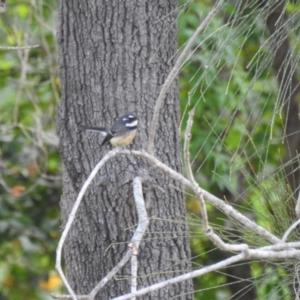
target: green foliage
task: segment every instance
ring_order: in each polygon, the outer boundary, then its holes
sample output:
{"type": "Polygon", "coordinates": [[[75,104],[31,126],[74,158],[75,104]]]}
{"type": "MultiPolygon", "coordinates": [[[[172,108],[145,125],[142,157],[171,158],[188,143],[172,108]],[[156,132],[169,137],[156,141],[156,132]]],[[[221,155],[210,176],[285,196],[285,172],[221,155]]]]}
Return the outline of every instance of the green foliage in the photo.
{"type": "MultiPolygon", "coordinates": [[[[283,114],[283,104],[278,96],[278,89],[277,75],[272,68],[272,62],[275,53],[268,43],[269,35],[266,26],[266,15],[257,2],[244,7],[228,0],[221,11],[210,23],[205,32],[200,34],[192,50],[189,60],[185,62],[180,75],[180,93],[181,109],[183,113],[182,127],[185,127],[188,111],[196,105],[196,111],[192,131],[192,137],[190,149],[193,169],[200,186],[220,197],[227,199],[230,203],[278,236],[281,236],[292,221],[293,201],[293,192],[286,186],[286,175],[282,164],[286,150],[283,141],[285,122],[283,114]]],[[[179,16],[179,47],[183,46],[211,9],[215,1],[181,1],[181,10],[179,16]]],[[[210,222],[223,229],[218,233],[227,241],[233,242],[242,238],[252,246],[263,245],[267,243],[235,222],[231,223],[238,228],[233,232],[225,228],[224,216],[215,210],[209,216],[210,222]]],[[[277,295],[285,299],[290,299],[288,279],[285,274],[278,276],[280,270],[274,263],[272,267],[273,277],[263,289],[263,276],[257,286],[259,299],[272,299],[270,290],[278,288],[279,281],[283,282],[277,295]]],[[[298,27],[295,17],[299,11],[299,6],[289,2],[286,7],[286,12],[293,13],[289,21],[288,31],[293,51],[299,47],[298,27]]],[[[214,257],[209,246],[203,248],[205,241],[200,233],[191,237],[192,251],[200,265],[208,265],[207,258],[201,254],[208,251],[210,259],[214,257]]],[[[195,279],[195,286],[205,290],[203,294],[195,293],[195,299],[228,299],[229,296],[218,294],[219,289],[205,291],[209,283],[203,277],[195,279]]],[[[213,274],[216,282],[218,277],[223,275],[213,274]]],[[[215,262],[222,259],[216,258],[215,262]]]]}
{"type": "MultiPolygon", "coordinates": [[[[280,236],[291,221],[291,191],[286,186],[282,162],[285,151],[282,137],[285,125],[282,112],[282,104],[278,98],[277,78],[271,67],[273,54],[268,45],[268,34],[265,27],[265,16],[255,3],[241,12],[239,6],[227,1],[221,12],[210,23],[206,31],[198,36],[189,60],[183,65],[180,77],[180,98],[183,115],[182,128],[186,123],[186,112],[196,105],[196,113],[192,130],[191,154],[196,178],[200,185],[218,196],[227,198],[245,214],[249,214],[260,224],[280,236]],[[228,20],[230,25],[223,26],[228,20]]],[[[43,299],[50,299],[48,291],[59,288],[61,282],[53,271],[59,222],[58,203],[61,191],[61,173],[59,156],[57,150],[57,138],[54,127],[55,107],[59,98],[55,42],[57,1],[21,2],[13,0],[7,3],[8,9],[0,17],[0,46],[27,46],[39,44],[39,47],[25,50],[0,50],[0,244],[0,299],[7,299],[43,299]]],[[[260,262],[251,262],[252,275],[259,299],[291,299],[289,287],[291,280],[289,273],[290,266],[277,263],[265,265],[260,262]]],[[[181,48],[213,6],[214,1],[198,1],[179,1],[179,44],[181,48]]],[[[194,269],[222,260],[221,253],[202,235],[201,222],[193,215],[189,220],[194,269]]],[[[195,280],[195,299],[230,299],[230,289],[226,284],[227,277],[225,273],[210,273],[195,280]]],[[[243,230],[236,224],[231,228],[225,226],[227,218],[209,206],[209,217],[216,231],[228,242],[244,239],[252,246],[264,245],[265,241],[248,231],[243,230]]],[[[299,52],[299,29],[292,21],[288,31],[292,48],[295,53],[299,52]]],[[[289,0],[285,8],[287,13],[298,13],[300,5],[289,0]]],[[[194,213],[199,210],[193,199],[187,199],[187,207],[194,213]]]]}
{"type": "Polygon", "coordinates": [[[39,44],[37,48],[21,50],[0,49],[0,154],[1,158],[0,189],[0,299],[11,299],[29,299],[50,299],[49,291],[59,288],[60,282],[56,274],[49,271],[54,269],[55,249],[58,237],[59,215],[58,204],[61,191],[61,173],[59,157],[57,150],[57,138],[55,133],[54,114],[59,95],[58,82],[56,70],[56,52],[54,39],[57,5],[56,1],[47,1],[34,3],[13,1],[9,1],[6,12],[1,14],[0,25],[0,46],[31,46],[39,44]]]}

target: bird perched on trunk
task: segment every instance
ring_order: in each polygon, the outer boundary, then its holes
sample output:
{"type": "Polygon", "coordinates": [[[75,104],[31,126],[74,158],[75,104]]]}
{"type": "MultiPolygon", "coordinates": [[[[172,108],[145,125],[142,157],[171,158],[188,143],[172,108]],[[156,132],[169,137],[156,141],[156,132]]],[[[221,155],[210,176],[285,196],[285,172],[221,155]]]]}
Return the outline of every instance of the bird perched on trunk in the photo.
{"type": "Polygon", "coordinates": [[[82,128],[87,130],[100,132],[100,133],[105,136],[101,146],[109,141],[114,146],[123,146],[127,145],[132,142],[137,133],[138,119],[133,113],[129,113],[118,118],[115,122],[110,128],[103,127],[82,126],[82,128]]]}

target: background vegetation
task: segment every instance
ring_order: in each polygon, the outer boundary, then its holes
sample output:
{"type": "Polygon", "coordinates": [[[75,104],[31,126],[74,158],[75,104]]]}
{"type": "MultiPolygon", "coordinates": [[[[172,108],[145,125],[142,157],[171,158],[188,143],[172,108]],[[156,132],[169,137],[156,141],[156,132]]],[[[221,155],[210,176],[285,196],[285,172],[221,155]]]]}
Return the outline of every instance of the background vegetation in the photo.
{"type": "MultiPolygon", "coordinates": [[[[292,221],[293,217],[288,209],[294,205],[289,200],[298,193],[286,184],[285,161],[286,150],[284,143],[286,123],[284,116],[282,99],[279,95],[278,74],[272,68],[274,50],[269,43],[269,33],[266,27],[266,17],[259,1],[254,1],[245,9],[241,9],[238,1],[227,1],[221,13],[214,18],[205,32],[199,36],[191,57],[184,65],[180,77],[180,98],[183,118],[181,128],[185,126],[186,112],[196,105],[191,151],[196,178],[202,187],[227,200],[261,224],[280,236],[292,221]]],[[[0,14],[0,46],[32,46],[38,43],[39,47],[25,50],[0,49],[0,299],[51,299],[48,292],[57,291],[61,288],[60,280],[54,271],[55,249],[59,234],[59,200],[61,192],[62,171],[58,151],[58,140],[55,129],[55,107],[59,100],[59,81],[57,72],[55,34],[57,23],[58,2],[47,0],[18,1],[13,0],[8,3],[7,12],[0,14]]],[[[294,275],[290,271],[295,262],[275,263],[252,262],[247,288],[234,296],[228,273],[212,273],[195,280],[195,299],[217,299],[242,298],[247,289],[255,288],[259,299],[291,299],[290,286],[294,275]]],[[[201,235],[198,202],[186,194],[194,268],[221,260],[225,256],[201,235]]],[[[181,0],[178,9],[178,40],[181,48],[210,9],[215,1],[185,1],[181,0]]],[[[285,1],[284,11],[287,15],[287,28],[291,49],[290,53],[295,73],[299,68],[299,4],[295,1],[285,1]]],[[[261,244],[260,240],[237,227],[223,215],[211,208],[211,220],[216,230],[227,239],[243,239],[254,245],[261,244]]]]}

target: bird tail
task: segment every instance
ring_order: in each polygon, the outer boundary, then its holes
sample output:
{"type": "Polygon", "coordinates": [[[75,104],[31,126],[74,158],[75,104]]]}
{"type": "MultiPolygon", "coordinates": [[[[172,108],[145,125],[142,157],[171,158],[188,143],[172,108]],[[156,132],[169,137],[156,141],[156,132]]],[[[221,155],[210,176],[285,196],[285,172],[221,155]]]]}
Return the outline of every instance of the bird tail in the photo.
{"type": "Polygon", "coordinates": [[[81,126],[82,129],[90,131],[94,131],[99,132],[103,135],[106,136],[108,132],[108,129],[104,127],[99,127],[85,126],[81,126]]]}

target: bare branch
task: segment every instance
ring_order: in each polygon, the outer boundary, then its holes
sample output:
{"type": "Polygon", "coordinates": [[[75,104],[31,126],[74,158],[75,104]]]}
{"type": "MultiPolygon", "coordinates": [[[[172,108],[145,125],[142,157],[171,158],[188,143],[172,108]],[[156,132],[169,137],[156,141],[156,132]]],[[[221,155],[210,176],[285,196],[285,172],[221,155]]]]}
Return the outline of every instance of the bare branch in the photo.
{"type": "Polygon", "coordinates": [[[289,235],[300,223],[300,218],[295,222],[287,229],[282,238],[282,242],[286,242],[286,240],[289,235]]]}
{"type": "MultiPolygon", "coordinates": [[[[136,177],[133,182],[133,190],[134,196],[138,217],[138,225],[136,229],[129,245],[129,249],[121,260],[97,285],[90,293],[89,295],[84,295],[76,296],[73,291],[73,296],[69,289],[70,288],[72,290],[68,283],[66,279],[63,281],[67,288],[70,295],[62,295],[52,294],[51,296],[55,299],[74,299],[74,295],[79,300],[93,300],[102,287],[104,287],[107,282],[128,262],[131,257],[136,257],[137,256],[140,243],[147,229],[149,224],[142,188],[142,180],[140,177],[136,177]]],[[[73,222],[82,198],[92,180],[99,170],[106,162],[120,151],[120,148],[117,148],[105,155],[93,170],[81,190],[77,198],[70,215],[68,221],[58,245],[57,251],[56,268],[61,271],[60,276],[65,279],[65,277],[61,269],[61,251],[68,232],[73,222]]]]}
{"type": "Polygon", "coordinates": [[[207,26],[210,21],[218,11],[223,3],[223,0],[220,0],[216,6],[215,6],[201,23],[196,30],[190,39],[177,59],[175,64],[164,83],[161,90],[155,105],[153,116],[149,132],[148,151],[151,154],[153,154],[154,149],[154,140],[157,126],[158,122],[159,112],[167,91],[170,86],[172,82],[179,72],[180,68],[186,57],[189,51],[197,37],[207,26]]]}
{"type": "MultiPolygon", "coordinates": [[[[142,187],[142,183],[141,178],[137,177],[136,177],[133,182],[134,190],[134,194],[136,205],[136,206],[138,213],[138,227],[136,231],[139,235],[142,231],[143,236],[149,224],[149,221],[147,216],[147,212],[145,206],[145,202],[143,196],[142,187]]],[[[141,239],[141,237],[134,236],[133,241],[134,242],[133,254],[131,258],[131,293],[135,293],[137,289],[137,280],[138,262],[137,258],[138,250],[141,239]]],[[[133,297],[132,300],[136,299],[137,298],[133,297]]]]}
{"type": "Polygon", "coordinates": [[[193,122],[193,118],[195,111],[195,106],[189,113],[189,115],[186,128],[184,142],[184,164],[186,168],[187,176],[187,177],[190,181],[194,181],[194,178],[190,162],[190,160],[189,145],[191,137],[191,130],[193,122]]]}
{"type": "Polygon", "coordinates": [[[129,250],[128,250],[125,255],[111,271],[102,279],[90,293],[88,296],[89,298],[87,299],[91,299],[93,300],[97,294],[106,284],[109,280],[113,278],[120,269],[129,261],[132,256],[132,252],[129,250]]]}
{"type": "Polygon", "coordinates": [[[299,191],[298,196],[295,207],[295,212],[297,217],[299,217],[300,215],[300,193],[299,191]]]}
{"type": "MultiPolygon", "coordinates": [[[[267,240],[274,244],[281,243],[281,240],[262,227],[258,225],[239,212],[230,205],[213,195],[207,191],[201,188],[197,185],[196,191],[194,191],[196,195],[200,195],[202,193],[204,198],[214,206],[222,211],[228,216],[233,218],[242,224],[267,240]]],[[[134,155],[142,157],[146,159],[152,166],[157,168],[161,170],[169,176],[175,180],[181,183],[185,186],[193,190],[194,190],[195,186],[188,180],[182,175],[178,173],[169,167],[158,160],[158,159],[144,151],[129,150],[125,150],[125,149],[118,152],[119,154],[134,155]]]]}
{"type": "MultiPolygon", "coordinates": [[[[221,269],[227,266],[242,260],[249,258],[243,253],[234,256],[213,265],[194,271],[173,278],[153,285],[146,288],[141,289],[134,293],[132,293],[115,298],[111,300],[123,300],[130,299],[133,297],[141,296],[153,291],[157,290],[169,285],[189,279],[204,275],[206,273],[221,269]]],[[[300,258],[300,250],[294,250],[282,252],[265,251],[257,250],[249,250],[249,256],[255,258],[300,258]]]]}
{"type": "MultiPolygon", "coordinates": [[[[133,182],[134,199],[135,201],[138,217],[138,225],[133,236],[129,245],[130,249],[136,248],[133,250],[129,250],[123,258],[118,264],[118,265],[111,270],[107,276],[103,278],[97,286],[93,289],[89,295],[92,300],[102,287],[122,268],[132,255],[136,255],[136,251],[138,251],[140,243],[146,230],[147,230],[149,222],[145,205],[142,189],[142,181],[140,177],[136,177],[133,182]]],[[[116,155],[117,153],[113,154],[116,155]]]]}
{"type": "Polygon", "coordinates": [[[133,297],[141,296],[153,291],[160,289],[166,286],[180,282],[186,280],[200,276],[213,271],[218,270],[232,264],[242,260],[244,259],[244,255],[243,254],[239,254],[237,255],[229,258],[213,265],[186,274],[175,277],[170,279],[139,290],[136,293],[132,294],[132,293],[115,298],[111,299],[112,300],[123,300],[130,299],[133,297]]]}
{"type": "MultiPolygon", "coordinates": [[[[234,245],[226,243],[217,235],[209,225],[208,222],[208,218],[204,199],[202,193],[201,193],[197,195],[198,201],[199,199],[201,214],[203,219],[202,226],[204,234],[220,249],[224,251],[235,252],[243,252],[245,255],[245,257],[249,257],[249,246],[246,244],[234,244],[234,245]]],[[[196,188],[197,190],[197,185],[196,188]]]]}
{"type": "MultiPolygon", "coordinates": [[[[193,189],[195,192],[198,186],[197,182],[195,180],[192,170],[190,161],[189,144],[191,137],[191,130],[193,121],[193,117],[195,112],[195,106],[189,113],[189,115],[185,133],[184,146],[184,162],[186,167],[187,173],[187,177],[193,186],[193,189]]],[[[209,226],[207,213],[204,199],[202,193],[196,194],[197,197],[199,202],[200,207],[200,211],[202,219],[202,227],[205,234],[209,234],[208,233],[212,234],[212,230],[209,226]]]]}
{"type": "MultiPolygon", "coordinates": [[[[131,260],[131,293],[135,293],[137,290],[137,278],[138,264],[137,257],[136,255],[132,255],[131,260]]],[[[135,296],[134,298],[133,296],[132,300],[136,300],[135,296]]]]}
{"type": "Polygon", "coordinates": [[[0,50],[26,50],[36,48],[41,46],[37,44],[38,45],[28,46],[0,46],[0,50]]]}
{"type": "MultiPolygon", "coordinates": [[[[53,299],[66,300],[72,299],[73,298],[69,295],[63,295],[52,293],[51,296],[53,299]]],[[[93,300],[87,295],[76,295],[77,299],[80,300],[93,300]]]]}
{"type": "Polygon", "coordinates": [[[220,249],[233,252],[241,251],[241,253],[211,266],[206,267],[159,283],[143,289],[136,291],[136,285],[134,280],[132,286],[132,293],[119,297],[113,299],[124,300],[136,297],[178,282],[199,276],[204,274],[224,267],[247,258],[300,258],[300,250],[294,249],[294,247],[300,247],[300,242],[286,243],[286,244],[263,228],[248,219],[222,200],[212,195],[198,186],[195,181],[191,182],[183,176],[162,163],[153,156],[143,151],[132,151],[116,148],[108,153],[96,166],[86,181],[77,198],[58,246],[57,253],[56,267],[60,271],[60,275],[64,278],[70,295],[52,295],[56,299],[66,299],[93,300],[98,291],[107,283],[130,258],[132,254],[137,255],[137,250],[149,223],[145,206],[141,185],[141,178],[137,177],[134,181],[134,196],[138,213],[138,226],[129,245],[130,249],[119,263],[92,291],[89,295],[81,295],[77,298],[70,287],[61,269],[61,250],[67,234],[74,219],[81,200],[88,186],[100,168],[110,159],[118,154],[133,155],[143,157],[153,166],[161,170],[175,180],[192,189],[202,202],[204,202],[203,196],[211,203],[243,224],[255,232],[276,245],[267,246],[256,249],[249,249],[248,245],[244,244],[233,245],[224,243],[220,237],[214,233],[208,225],[206,234],[220,249]]]}

